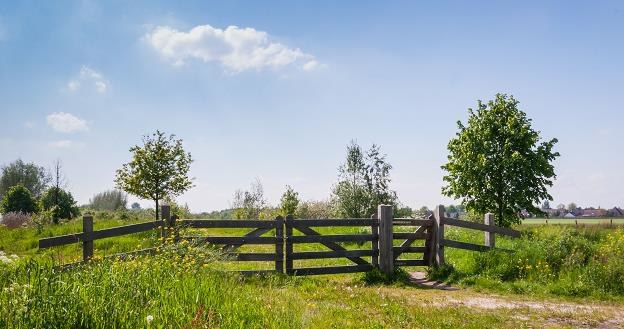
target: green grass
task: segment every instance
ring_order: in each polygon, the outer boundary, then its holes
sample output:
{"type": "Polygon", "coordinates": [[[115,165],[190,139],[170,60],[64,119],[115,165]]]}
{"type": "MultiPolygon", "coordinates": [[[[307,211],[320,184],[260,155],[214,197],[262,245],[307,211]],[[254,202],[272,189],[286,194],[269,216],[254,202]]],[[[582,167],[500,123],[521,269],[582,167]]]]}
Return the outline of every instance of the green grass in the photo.
{"type": "Polygon", "coordinates": [[[522,223],[526,225],[541,225],[545,224],[560,225],[576,225],[577,223],[580,225],[611,225],[611,223],[614,225],[624,225],[624,218],[585,218],[582,217],[578,218],[548,218],[550,219],[542,218],[532,218],[524,219],[522,223]]]}

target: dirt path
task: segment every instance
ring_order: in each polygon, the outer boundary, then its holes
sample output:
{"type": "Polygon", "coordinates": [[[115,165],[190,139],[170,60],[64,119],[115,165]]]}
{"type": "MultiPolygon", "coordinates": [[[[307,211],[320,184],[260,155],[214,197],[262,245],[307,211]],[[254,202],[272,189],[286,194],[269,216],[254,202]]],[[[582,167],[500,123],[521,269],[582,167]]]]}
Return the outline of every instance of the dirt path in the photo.
{"type": "MultiPolygon", "coordinates": [[[[466,307],[471,309],[494,310],[514,313],[513,317],[522,321],[540,319],[545,327],[590,328],[608,329],[613,328],[624,328],[624,306],[615,304],[595,302],[576,302],[552,300],[545,300],[534,298],[530,298],[520,295],[500,295],[475,292],[470,289],[461,289],[436,281],[427,280],[424,271],[411,273],[413,283],[419,287],[431,290],[426,300],[420,300],[420,304],[443,308],[450,307],[466,307]]],[[[418,303],[417,299],[412,301],[418,303]]]]}

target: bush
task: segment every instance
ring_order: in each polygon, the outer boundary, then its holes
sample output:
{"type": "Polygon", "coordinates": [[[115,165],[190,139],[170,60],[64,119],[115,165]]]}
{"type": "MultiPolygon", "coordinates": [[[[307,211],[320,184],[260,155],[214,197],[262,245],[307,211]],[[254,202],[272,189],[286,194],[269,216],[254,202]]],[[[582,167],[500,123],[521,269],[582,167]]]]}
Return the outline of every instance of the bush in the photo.
{"type": "Polygon", "coordinates": [[[41,199],[41,208],[46,211],[52,211],[54,224],[58,223],[60,219],[72,219],[80,214],[80,211],[71,193],[59,188],[53,187],[46,190],[41,199]]]}
{"type": "Polygon", "coordinates": [[[125,192],[118,190],[108,190],[94,195],[90,202],[89,207],[96,210],[112,210],[125,209],[127,208],[128,196],[125,192]]]}
{"type": "Polygon", "coordinates": [[[30,220],[31,219],[29,214],[21,212],[10,212],[3,215],[1,223],[7,227],[12,229],[21,227],[27,224],[30,220]]]}
{"type": "Polygon", "coordinates": [[[14,212],[33,213],[37,212],[37,205],[30,192],[28,189],[21,185],[15,185],[17,186],[10,187],[7,192],[3,197],[2,202],[0,206],[0,210],[4,213],[14,212]]]}

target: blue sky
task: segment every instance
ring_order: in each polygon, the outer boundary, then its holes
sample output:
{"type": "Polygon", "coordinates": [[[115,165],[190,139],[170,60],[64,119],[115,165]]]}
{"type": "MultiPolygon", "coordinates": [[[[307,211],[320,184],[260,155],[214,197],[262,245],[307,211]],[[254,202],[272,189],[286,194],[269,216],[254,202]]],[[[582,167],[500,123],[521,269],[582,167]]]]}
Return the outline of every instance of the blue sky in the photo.
{"type": "Polygon", "coordinates": [[[624,147],[624,3],[615,1],[585,2],[406,2],[320,1],[311,2],[105,1],[10,1],[0,3],[0,165],[20,158],[50,167],[57,157],[62,161],[71,191],[84,204],[94,193],[113,187],[114,171],[130,158],[129,147],[140,142],[141,136],[158,129],[178,135],[195,158],[192,170],[197,186],[178,199],[197,211],[227,208],[234,192],[259,177],[270,202],[276,204],[286,184],[292,185],[304,199],[327,199],[349,140],[356,139],[362,146],[379,143],[393,165],[393,186],[404,204],[414,207],[451,202],[440,194],[447,143],[456,131],[456,121],[466,119],[466,109],[501,92],[515,95],[545,139],[558,138],[557,182],[551,190],[555,204],[573,202],[586,206],[624,205],[624,147]]]}

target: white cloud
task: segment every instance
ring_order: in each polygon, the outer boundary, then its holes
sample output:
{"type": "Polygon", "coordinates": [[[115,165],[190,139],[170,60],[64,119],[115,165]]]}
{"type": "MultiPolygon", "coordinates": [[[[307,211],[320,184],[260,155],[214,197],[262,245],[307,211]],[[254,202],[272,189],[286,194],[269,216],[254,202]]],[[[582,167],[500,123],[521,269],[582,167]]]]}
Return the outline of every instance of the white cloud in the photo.
{"type": "Polygon", "coordinates": [[[56,131],[64,133],[68,133],[80,131],[88,131],[89,129],[87,122],[69,113],[61,112],[56,112],[47,116],[46,120],[47,124],[51,127],[56,131]]]}
{"type": "Polygon", "coordinates": [[[67,84],[67,90],[71,92],[75,92],[79,90],[83,85],[91,86],[99,93],[106,93],[108,89],[108,82],[104,78],[102,74],[94,70],[87,66],[82,66],[78,75],[78,76],[70,80],[67,84]]]}
{"type": "Polygon", "coordinates": [[[310,70],[319,65],[312,55],[303,52],[297,48],[290,48],[280,43],[270,41],[269,35],[265,32],[256,30],[252,28],[240,28],[236,26],[229,26],[224,29],[215,28],[209,25],[201,25],[193,28],[189,32],[179,31],[167,26],[158,26],[145,36],[145,40],[164,57],[175,65],[183,65],[187,59],[196,59],[206,62],[218,62],[228,70],[235,72],[239,72],[250,69],[261,69],[267,67],[277,68],[296,63],[306,70],[310,70]]]}

